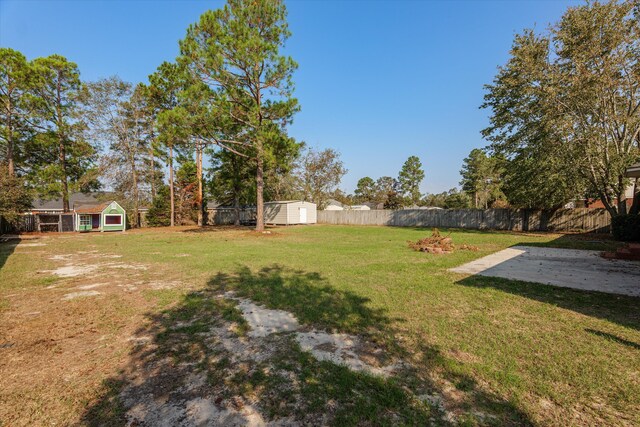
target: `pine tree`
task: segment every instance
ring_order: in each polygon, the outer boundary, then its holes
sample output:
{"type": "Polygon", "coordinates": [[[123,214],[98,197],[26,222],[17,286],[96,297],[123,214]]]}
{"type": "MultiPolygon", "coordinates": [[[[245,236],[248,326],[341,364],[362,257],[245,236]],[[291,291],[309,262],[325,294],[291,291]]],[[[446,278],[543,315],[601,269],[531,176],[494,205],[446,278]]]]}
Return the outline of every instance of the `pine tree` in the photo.
{"type": "Polygon", "coordinates": [[[281,55],[280,51],[290,34],[286,20],[286,8],[280,0],[229,0],[223,9],[205,12],[197,23],[190,26],[186,37],[181,43],[182,57],[194,76],[220,93],[220,97],[213,98],[212,103],[231,117],[236,124],[243,127],[243,131],[233,139],[226,138],[224,134],[215,140],[221,146],[234,151],[233,146],[250,149],[250,156],[255,160],[256,182],[257,224],[256,231],[264,230],[263,206],[265,161],[273,151],[272,147],[280,141],[285,128],[298,108],[297,100],[292,97],[292,75],[297,65],[291,58],[281,55]]]}
{"type": "Polygon", "coordinates": [[[355,191],[354,190],[354,195],[359,203],[370,202],[374,200],[376,194],[376,190],[375,181],[371,178],[367,176],[362,178],[358,180],[355,191]]]}
{"type": "Polygon", "coordinates": [[[163,184],[158,190],[156,195],[152,201],[152,205],[147,212],[146,219],[148,225],[153,227],[158,226],[169,226],[171,223],[171,212],[169,187],[163,184]]]}
{"type": "Polygon", "coordinates": [[[33,120],[33,103],[30,91],[34,82],[32,68],[22,53],[9,48],[0,48],[0,163],[4,163],[7,167],[6,171],[10,177],[16,176],[16,171],[24,169],[24,163],[23,158],[29,154],[25,149],[25,145],[33,133],[32,127],[28,125],[29,120],[33,120]]]}
{"type": "Polygon", "coordinates": [[[399,174],[398,180],[401,192],[408,204],[418,204],[422,197],[419,187],[425,176],[425,174],[422,168],[422,164],[417,156],[410,156],[404,164],[399,174]]]}
{"type": "Polygon", "coordinates": [[[66,213],[70,210],[69,197],[71,191],[88,190],[98,187],[97,172],[94,166],[96,150],[84,137],[85,124],[80,114],[79,98],[82,85],[77,65],[58,55],[52,55],[45,58],[37,58],[32,62],[35,77],[34,90],[37,117],[34,123],[38,133],[32,140],[29,150],[37,155],[30,159],[30,179],[35,185],[41,196],[61,197],[63,201],[63,209],[66,213]]]}

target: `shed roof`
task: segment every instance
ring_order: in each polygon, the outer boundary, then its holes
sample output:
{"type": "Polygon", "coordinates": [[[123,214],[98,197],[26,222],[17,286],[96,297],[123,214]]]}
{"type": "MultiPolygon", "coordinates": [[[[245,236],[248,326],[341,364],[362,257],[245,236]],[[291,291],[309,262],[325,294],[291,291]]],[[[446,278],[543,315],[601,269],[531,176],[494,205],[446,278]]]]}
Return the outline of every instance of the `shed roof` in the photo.
{"type": "Polygon", "coordinates": [[[97,214],[102,213],[102,211],[108,207],[112,202],[106,202],[96,205],[84,205],[74,209],[76,213],[85,214],[97,214]]]}

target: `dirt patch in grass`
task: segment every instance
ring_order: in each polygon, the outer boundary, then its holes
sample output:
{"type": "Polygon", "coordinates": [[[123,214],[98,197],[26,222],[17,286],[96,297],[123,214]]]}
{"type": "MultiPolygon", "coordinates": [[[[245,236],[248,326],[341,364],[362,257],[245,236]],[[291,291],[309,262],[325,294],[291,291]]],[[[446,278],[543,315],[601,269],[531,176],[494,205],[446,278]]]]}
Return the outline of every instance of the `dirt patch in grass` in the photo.
{"type": "Polygon", "coordinates": [[[63,295],[65,296],[61,300],[65,301],[77,298],[87,297],[91,297],[100,295],[100,292],[96,291],[79,291],[75,292],[73,292],[63,295]]]}
{"type": "Polygon", "coordinates": [[[128,352],[136,345],[128,339],[145,320],[143,313],[153,309],[154,303],[145,299],[140,292],[130,292],[132,284],[136,282],[139,289],[152,288],[157,281],[165,281],[172,276],[170,271],[159,269],[151,273],[136,264],[115,265],[110,261],[98,261],[105,257],[96,253],[70,253],[51,256],[39,254],[58,266],[48,272],[40,272],[39,276],[58,278],[55,284],[47,287],[36,286],[17,289],[14,293],[4,295],[6,307],[2,312],[2,327],[0,331],[0,343],[11,344],[0,351],[0,419],[12,426],[23,426],[51,424],[72,425],[79,421],[84,407],[97,399],[96,394],[104,380],[112,376],[128,362],[128,352]]]}
{"type": "Polygon", "coordinates": [[[260,238],[271,238],[282,237],[284,236],[280,233],[276,231],[267,229],[267,230],[259,232],[260,231],[251,230],[244,233],[243,235],[247,237],[260,238]]]}

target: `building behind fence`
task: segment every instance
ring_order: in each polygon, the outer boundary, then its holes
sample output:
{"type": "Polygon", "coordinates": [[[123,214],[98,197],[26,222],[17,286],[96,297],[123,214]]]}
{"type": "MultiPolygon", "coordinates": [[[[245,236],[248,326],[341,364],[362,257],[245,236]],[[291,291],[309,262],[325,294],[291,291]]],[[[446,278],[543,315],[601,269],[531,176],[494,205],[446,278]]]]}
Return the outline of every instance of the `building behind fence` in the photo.
{"type": "Polygon", "coordinates": [[[552,211],[521,209],[435,209],[425,210],[419,209],[354,211],[350,210],[338,211],[318,211],[318,223],[350,225],[386,225],[391,226],[487,229],[519,231],[546,231],[569,232],[574,231],[604,233],[609,233],[611,224],[609,213],[604,209],[574,208],[576,209],[560,209],[552,211]]]}

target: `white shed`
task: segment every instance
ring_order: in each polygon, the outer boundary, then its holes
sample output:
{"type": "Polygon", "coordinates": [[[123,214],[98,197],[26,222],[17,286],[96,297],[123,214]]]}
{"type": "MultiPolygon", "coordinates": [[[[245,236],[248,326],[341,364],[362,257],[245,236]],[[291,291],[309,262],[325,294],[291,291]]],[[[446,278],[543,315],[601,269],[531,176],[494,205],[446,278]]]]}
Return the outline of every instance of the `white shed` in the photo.
{"type": "Polygon", "coordinates": [[[265,224],[283,225],[304,224],[315,224],[317,221],[317,206],[313,203],[302,201],[275,201],[264,203],[264,212],[265,224]]]}

